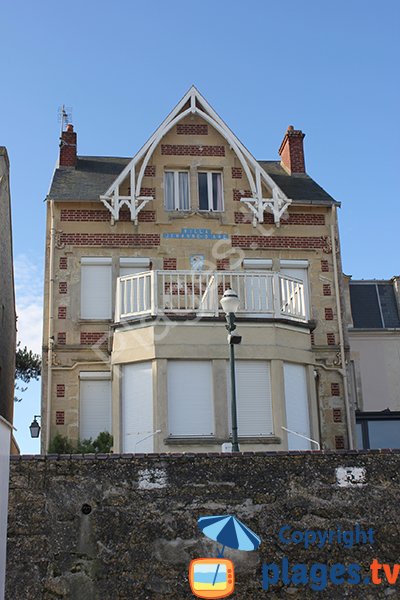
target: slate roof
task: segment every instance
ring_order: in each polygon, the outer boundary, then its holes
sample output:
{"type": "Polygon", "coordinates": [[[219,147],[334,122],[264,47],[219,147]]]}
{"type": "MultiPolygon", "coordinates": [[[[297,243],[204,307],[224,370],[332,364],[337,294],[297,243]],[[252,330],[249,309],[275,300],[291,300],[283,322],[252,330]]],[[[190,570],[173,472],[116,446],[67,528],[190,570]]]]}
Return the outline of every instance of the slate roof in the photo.
{"type": "Polygon", "coordinates": [[[371,329],[400,328],[400,318],[392,282],[390,281],[350,281],[350,295],[353,323],[355,329],[364,328],[371,329]]]}
{"type": "MultiPolygon", "coordinates": [[[[78,156],[76,168],[56,168],[47,198],[65,201],[95,201],[108,189],[122,170],[132,158],[78,156]]],[[[336,201],[309,176],[304,174],[289,175],[281,166],[279,161],[259,161],[260,164],[287,196],[295,202],[322,205],[330,205],[336,201]]]]}

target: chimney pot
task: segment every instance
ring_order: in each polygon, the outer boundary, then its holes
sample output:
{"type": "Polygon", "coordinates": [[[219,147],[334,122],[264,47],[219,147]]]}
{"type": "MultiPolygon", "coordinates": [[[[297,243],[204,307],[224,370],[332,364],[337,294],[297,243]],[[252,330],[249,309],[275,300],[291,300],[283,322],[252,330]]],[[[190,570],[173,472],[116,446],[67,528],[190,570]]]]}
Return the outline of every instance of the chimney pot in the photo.
{"type": "Polygon", "coordinates": [[[298,173],[306,173],[305,164],[303,142],[305,135],[301,130],[295,130],[293,125],[289,125],[286,132],[283,140],[279,149],[279,154],[281,157],[281,164],[289,174],[298,173]]]}
{"type": "Polygon", "coordinates": [[[73,132],[73,125],[69,123],[68,125],[67,123],[66,131],[69,132],[73,132]]]}

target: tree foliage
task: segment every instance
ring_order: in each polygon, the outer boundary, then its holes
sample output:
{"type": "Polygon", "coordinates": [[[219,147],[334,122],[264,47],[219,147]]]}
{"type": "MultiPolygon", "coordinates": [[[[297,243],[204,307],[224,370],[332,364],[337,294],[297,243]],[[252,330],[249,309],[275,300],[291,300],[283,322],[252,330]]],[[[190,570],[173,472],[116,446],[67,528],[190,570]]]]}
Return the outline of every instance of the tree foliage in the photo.
{"type": "MultiPolygon", "coordinates": [[[[26,347],[20,348],[20,341],[17,346],[16,357],[16,363],[15,378],[16,382],[21,381],[28,384],[32,379],[38,380],[41,374],[41,359],[39,355],[34,353],[26,347]]],[[[15,382],[15,390],[19,392],[25,392],[27,388],[19,385],[15,382]]],[[[23,399],[15,394],[14,400],[19,402],[23,399]]]]}
{"type": "Polygon", "coordinates": [[[60,454],[70,454],[105,453],[110,453],[113,443],[113,436],[107,432],[101,432],[94,441],[92,438],[81,440],[79,440],[75,446],[67,437],[57,433],[50,444],[49,449],[49,453],[60,454]]]}

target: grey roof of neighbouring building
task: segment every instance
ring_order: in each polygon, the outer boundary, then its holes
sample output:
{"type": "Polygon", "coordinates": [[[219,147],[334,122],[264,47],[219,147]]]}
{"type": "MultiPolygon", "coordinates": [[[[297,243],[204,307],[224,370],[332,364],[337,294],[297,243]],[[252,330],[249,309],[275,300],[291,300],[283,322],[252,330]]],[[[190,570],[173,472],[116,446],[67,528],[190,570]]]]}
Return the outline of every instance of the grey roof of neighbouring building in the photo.
{"type": "MultiPolygon", "coordinates": [[[[79,156],[77,162],[76,168],[56,168],[47,198],[65,201],[91,201],[98,200],[100,195],[104,194],[132,158],[79,156]]],[[[304,174],[289,175],[281,166],[279,161],[259,161],[260,164],[286,195],[296,203],[306,203],[322,205],[330,205],[336,201],[309,176],[304,174]]]]}
{"type": "Polygon", "coordinates": [[[400,328],[400,318],[392,282],[390,281],[364,281],[350,281],[350,295],[353,324],[355,329],[362,328],[372,329],[393,328],[400,328]]]}

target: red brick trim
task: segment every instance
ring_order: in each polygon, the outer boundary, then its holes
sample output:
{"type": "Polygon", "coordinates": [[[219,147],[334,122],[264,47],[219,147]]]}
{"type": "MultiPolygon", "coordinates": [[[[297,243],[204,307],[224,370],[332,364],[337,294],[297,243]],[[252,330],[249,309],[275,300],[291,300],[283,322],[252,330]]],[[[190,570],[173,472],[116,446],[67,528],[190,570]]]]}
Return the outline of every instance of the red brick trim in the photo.
{"type": "Polygon", "coordinates": [[[166,270],[177,270],[177,259],[175,258],[164,258],[163,261],[163,269],[166,270]]]}
{"type": "Polygon", "coordinates": [[[329,284],[323,284],[323,295],[326,296],[331,296],[332,294],[331,289],[331,285],[329,284]]]}
{"type": "Polygon", "coordinates": [[[162,144],[161,147],[161,155],[198,156],[213,156],[220,157],[225,156],[225,146],[211,146],[189,145],[180,145],[162,144]]]}
{"type": "Polygon", "coordinates": [[[59,332],[57,335],[57,344],[61,345],[65,345],[66,343],[66,332],[59,332]]]}
{"type": "Polygon", "coordinates": [[[229,258],[225,258],[221,259],[217,259],[216,263],[217,269],[218,270],[230,270],[230,262],[229,258]]]}
{"type": "Polygon", "coordinates": [[[57,384],[56,389],[56,394],[57,398],[64,398],[65,394],[65,384],[57,384]]]}
{"type": "Polygon", "coordinates": [[[329,272],[329,264],[328,260],[321,260],[321,271],[324,272],[329,272]]]}
{"type": "Polygon", "coordinates": [[[65,412],[63,411],[56,411],[56,425],[64,425],[65,423],[65,412]]]}
{"type": "Polygon", "coordinates": [[[67,307],[65,306],[59,306],[58,309],[58,319],[66,319],[67,313],[67,307]]]}
{"type": "Polygon", "coordinates": [[[66,270],[68,267],[68,261],[67,257],[64,256],[59,258],[59,269],[64,270],[66,270]]]}
{"type": "Polygon", "coordinates": [[[335,436],[335,449],[340,450],[345,449],[345,447],[344,436],[335,436]]]}
{"type": "Polygon", "coordinates": [[[290,248],[319,249],[324,247],[324,241],[322,237],[306,237],[284,236],[244,236],[232,235],[232,247],[251,248],[251,249],[264,248],[272,249],[273,248],[290,248]]]}
{"type": "Polygon", "coordinates": [[[334,396],[340,396],[340,387],[339,383],[331,383],[331,395],[334,396]]]}
{"type": "Polygon", "coordinates": [[[333,409],[333,422],[336,423],[342,423],[342,413],[341,409],[337,408],[335,409],[333,409]]]}
{"type": "Polygon", "coordinates": [[[88,345],[90,346],[98,344],[98,343],[103,337],[104,339],[105,340],[101,343],[106,343],[106,337],[107,332],[81,332],[80,335],[80,344],[83,345],[88,345]]]}
{"type": "Polygon", "coordinates": [[[177,134],[182,135],[208,135],[208,124],[188,124],[182,123],[177,125],[177,134]]]}
{"type": "Polygon", "coordinates": [[[327,344],[330,345],[335,345],[335,334],[333,333],[328,333],[326,334],[327,338],[327,344]]]}
{"type": "Polygon", "coordinates": [[[152,247],[159,246],[160,242],[160,235],[155,233],[149,234],[115,234],[95,233],[91,234],[85,233],[62,233],[60,242],[67,245],[80,246],[124,247],[128,246],[133,247],[144,247],[148,248],[152,247]]]}
{"type": "Polygon", "coordinates": [[[331,308],[325,308],[325,320],[333,320],[334,318],[333,309],[331,308]]]}
{"type": "Polygon", "coordinates": [[[232,167],[231,171],[233,180],[234,179],[241,179],[242,177],[243,171],[242,173],[242,168],[238,167],[232,167]]]}
{"type": "Polygon", "coordinates": [[[239,200],[243,197],[252,197],[252,193],[251,190],[243,190],[233,189],[233,201],[241,201],[239,200]]]}
{"type": "Polygon", "coordinates": [[[313,332],[311,334],[311,345],[314,346],[315,344],[315,336],[313,332]]]}
{"type": "MultiPolygon", "coordinates": [[[[322,214],[294,213],[289,214],[285,213],[281,220],[281,226],[288,225],[301,225],[320,226],[325,224],[325,216],[322,214]]],[[[235,212],[235,223],[251,223],[253,218],[251,213],[245,212],[235,212]]],[[[264,213],[264,223],[269,224],[274,224],[274,216],[270,213],[264,213]]],[[[239,200],[242,196],[236,197],[234,193],[234,201],[239,200]]],[[[234,190],[236,193],[238,190],[234,190]]]]}
{"type": "MultiPolygon", "coordinates": [[[[60,219],[61,221],[78,222],[105,222],[110,221],[111,215],[108,210],[96,209],[62,209],[60,219]]],[[[142,222],[151,222],[155,221],[155,211],[141,211],[138,216],[138,220],[142,222]]],[[[124,210],[119,213],[119,221],[130,221],[130,211],[124,210]]],[[[143,195],[153,195],[155,198],[154,188],[141,188],[144,192],[143,195]]],[[[60,268],[68,268],[66,267],[61,267],[61,257],[60,259],[60,268]]]]}
{"type": "Polygon", "coordinates": [[[144,172],[144,177],[155,177],[156,175],[156,167],[151,165],[147,165],[144,172]]]}
{"type": "Polygon", "coordinates": [[[67,294],[68,292],[68,286],[67,282],[59,282],[59,294],[67,294]]]}

